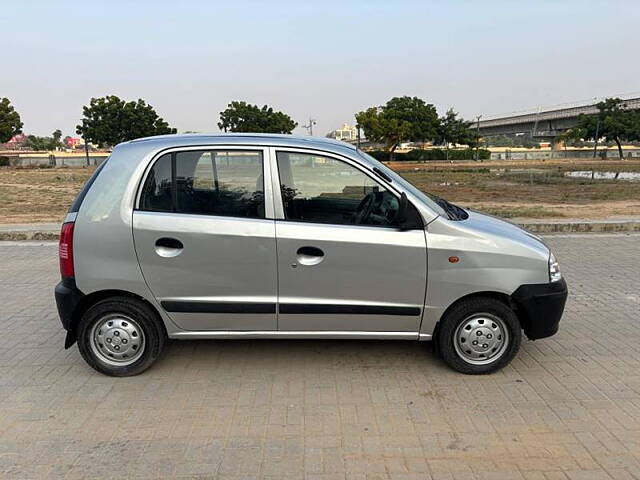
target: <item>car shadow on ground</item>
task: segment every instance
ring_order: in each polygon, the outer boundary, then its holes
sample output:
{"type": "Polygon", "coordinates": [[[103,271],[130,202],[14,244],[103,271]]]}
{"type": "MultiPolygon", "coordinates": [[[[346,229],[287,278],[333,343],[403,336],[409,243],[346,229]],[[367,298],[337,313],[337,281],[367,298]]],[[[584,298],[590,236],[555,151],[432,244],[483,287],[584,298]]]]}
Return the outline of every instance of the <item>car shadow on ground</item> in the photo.
{"type": "Polygon", "coordinates": [[[295,339],[284,340],[252,340],[169,340],[162,355],[149,371],[162,375],[178,369],[185,370],[207,370],[224,374],[231,371],[238,373],[253,375],[278,371],[320,369],[347,370],[358,369],[391,369],[399,372],[417,369],[448,370],[434,350],[433,342],[404,341],[400,340],[304,340],[295,339]]]}

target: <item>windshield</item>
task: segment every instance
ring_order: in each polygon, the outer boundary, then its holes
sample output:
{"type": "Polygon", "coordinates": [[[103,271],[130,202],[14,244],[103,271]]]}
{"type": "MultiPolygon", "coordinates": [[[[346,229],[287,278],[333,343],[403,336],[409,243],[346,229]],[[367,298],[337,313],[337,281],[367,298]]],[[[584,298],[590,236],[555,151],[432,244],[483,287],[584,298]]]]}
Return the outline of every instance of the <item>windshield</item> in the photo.
{"type": "Polygon", "coordinates": [[[397,183],[427,205],[437,214],[451,219],[451,216],[446,208],[442,206],[443,203],[439,197],[423,192],[402,177],[394,171],[383,164],[371,156],[358,149],[359,154],[368,160],[375,163],[377,167],[390,177],[397,183]]]}

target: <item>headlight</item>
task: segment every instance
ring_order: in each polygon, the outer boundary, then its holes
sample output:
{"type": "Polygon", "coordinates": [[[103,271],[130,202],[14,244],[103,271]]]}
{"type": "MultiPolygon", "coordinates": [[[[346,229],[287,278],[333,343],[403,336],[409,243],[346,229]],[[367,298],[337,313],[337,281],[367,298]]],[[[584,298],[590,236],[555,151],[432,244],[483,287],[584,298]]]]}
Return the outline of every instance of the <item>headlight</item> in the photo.
{"type": "Polygon", "coordinates": [[[559,281],[562,277],[560,270],[559,264],[554,256],[551,252],[548,263],[549,265],[549,281],[554,282],[559,281]]]}

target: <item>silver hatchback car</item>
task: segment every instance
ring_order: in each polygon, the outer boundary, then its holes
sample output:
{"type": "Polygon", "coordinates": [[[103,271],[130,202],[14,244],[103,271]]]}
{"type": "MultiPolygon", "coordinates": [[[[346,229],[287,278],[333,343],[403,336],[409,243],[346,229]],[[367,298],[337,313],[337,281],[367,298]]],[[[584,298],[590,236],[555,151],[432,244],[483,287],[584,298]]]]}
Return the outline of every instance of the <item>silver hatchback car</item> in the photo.
{"type": "Polygon", "coordinates": [[[59,250],[62,280],[54,290],[61,322],[67,331],[65,349],[77,342],[82,355],[91,367],[110,376],[136,375],[149,367],[162,351],[167,339],[303,338],[431,340],[445,362],[462,373],[488,373],[507,365],[519,350],[523,331],[530,340],[556,334],[567,296],[567,287],[554,257],[541,239],[510,223],[453,205],[445,200],[420,191],[390,169],[351,145],[326,139],[286,135],[224,134],[216,135],[172,135],[135,140],[118,145],[89,180],[72,205],[62,227],[59,250]]]}

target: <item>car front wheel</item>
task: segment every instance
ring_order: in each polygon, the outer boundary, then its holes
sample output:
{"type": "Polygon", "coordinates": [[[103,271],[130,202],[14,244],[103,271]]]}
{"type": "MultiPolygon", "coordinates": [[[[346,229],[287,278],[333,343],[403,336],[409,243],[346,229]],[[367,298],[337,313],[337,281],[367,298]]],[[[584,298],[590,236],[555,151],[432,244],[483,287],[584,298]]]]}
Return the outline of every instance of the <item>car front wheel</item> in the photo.
{"type": "Polygon", "coordinates": [[[464,300],[456,305],[446,314],[438,334],[438,347],[444,361],[451,367],[460,372],[468,374],[481,374],[495,372],[509,363],[516,355],[520,347],[522,335],[520,324],[517,317],[511,308],[495,298],[478,297],[464,300]]]}

